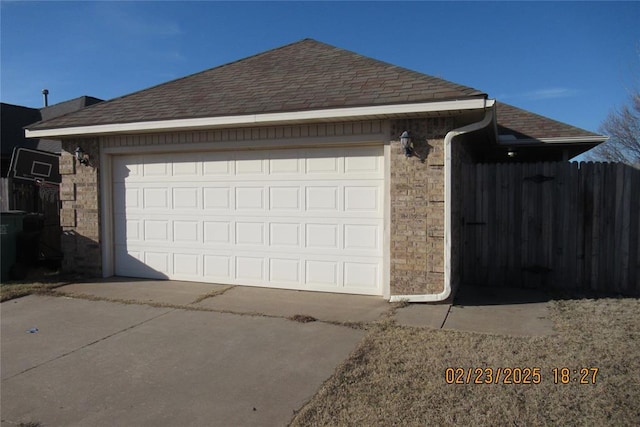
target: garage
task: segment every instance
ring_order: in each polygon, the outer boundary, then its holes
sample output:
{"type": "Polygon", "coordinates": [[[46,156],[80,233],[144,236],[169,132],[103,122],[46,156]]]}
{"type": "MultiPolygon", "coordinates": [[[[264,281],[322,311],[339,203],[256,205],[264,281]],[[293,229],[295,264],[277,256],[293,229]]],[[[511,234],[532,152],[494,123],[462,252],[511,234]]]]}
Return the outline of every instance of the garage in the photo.
{"type": "Polygon", "coordinates": [[[383,145],[375,146],[169,153],[113,155],[111,173],[114,255],[114,273],[121,276],[168,279],[374,295],[383,295],[385,184],[383,145]]]}

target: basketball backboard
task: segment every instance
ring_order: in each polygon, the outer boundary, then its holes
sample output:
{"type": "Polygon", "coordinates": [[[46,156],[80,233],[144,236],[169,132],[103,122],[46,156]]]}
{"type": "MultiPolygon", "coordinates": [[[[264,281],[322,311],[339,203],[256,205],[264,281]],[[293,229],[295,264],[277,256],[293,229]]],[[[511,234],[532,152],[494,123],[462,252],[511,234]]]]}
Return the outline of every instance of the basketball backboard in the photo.
{"type": "Polygon", "coordinates": [[[59,155],[43,151],[25,148],[20,148],[16,147],[13,152],[10,169],[9,176],[15,179],[33,182],[37,181],[41,181],[53,184],[59,184],[61,181],[59,170],[59,155]]]}

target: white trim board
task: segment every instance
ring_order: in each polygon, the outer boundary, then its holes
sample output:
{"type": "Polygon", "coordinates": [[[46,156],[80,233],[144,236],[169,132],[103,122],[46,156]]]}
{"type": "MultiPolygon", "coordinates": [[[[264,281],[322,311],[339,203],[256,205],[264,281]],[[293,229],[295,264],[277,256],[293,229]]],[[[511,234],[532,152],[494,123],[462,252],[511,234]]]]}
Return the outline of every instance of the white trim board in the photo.
{"type": "Polygon", "coordinates": [[[365,118],[378,118],[396,114],[427,113],[431,112],[482,109],[493,106],[494,101],[483,98],[472,99],[409,104],[326,109],[320,110],[242,115],[155,121],[82,126],[35,130],[25,130],[25,137],[30,138],[59,137],[101,135],[164,131],[175,131],[258,125],[270,125],[310,121],[355,120],[365,118]]]}

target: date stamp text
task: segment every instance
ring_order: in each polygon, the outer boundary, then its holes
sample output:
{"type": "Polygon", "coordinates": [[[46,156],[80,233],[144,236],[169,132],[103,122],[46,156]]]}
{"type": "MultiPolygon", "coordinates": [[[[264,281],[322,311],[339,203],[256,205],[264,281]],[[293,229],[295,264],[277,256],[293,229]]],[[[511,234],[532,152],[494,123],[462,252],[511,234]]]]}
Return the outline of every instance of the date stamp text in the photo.
{"type": "Polygon", "coordinates": [[[457,367],[447,367],[444,372],[445,382],[448,384],[540,384],[544,381],[548,380],[552,380],[554,384],[596,384],[599,368],[595,367],[582,367],[578,368],[560,367],[555,367],[550,369],[544,370],[538,367],[499,367],[495,368],[489,367],[473,367],[469,368],[457,367]]]}

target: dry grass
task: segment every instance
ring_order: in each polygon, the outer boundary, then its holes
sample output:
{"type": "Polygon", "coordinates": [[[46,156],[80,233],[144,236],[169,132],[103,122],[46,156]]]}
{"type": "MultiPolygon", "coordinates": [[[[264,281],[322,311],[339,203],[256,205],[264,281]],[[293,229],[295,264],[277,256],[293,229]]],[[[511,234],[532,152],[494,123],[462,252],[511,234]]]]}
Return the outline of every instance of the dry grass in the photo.
{"type": "Polygon", "coordinates": [[[234,288],[236,286],[230,286],[226,287],[222,287],[224,288],[214,290],[199,297],[190,303],[193,304],[197,304],[207,299],[222,295],[223,294],[228,291],[234,288]]]}
{"type": "Polygon", "coordinates": [[[33,294],[48,294],[53,289],[66,283],[39,283],[34,283],[23,284],[21,283],[1,284],[0,288],[0,302],[8,301],[9,300],[33,294]]]}
{"type": "Polygon", "coordinates": [[[299,314],[295,314],[287,319],[301,323],[306,323],[313,322],[317,321],[317,319],[311,316],[299,314]]]}
{"type": "Polygon", "coordinates": [[[70,278],[62,274],[57,270],[51,270],[44,267],[34,267],[28,272],[27,276],[24,280],[16,281],[11,281],[0,284],[0,303],[9,300],[32,294],[49,294],[52,289],[68,284],[70,278]]]}
{"type": "Polygon", "coordinates": [[[640,425],[640,300],[636,299],[555,300],[550,305],[557,333],[553,336],[534,338],[511,337],[462,332],[401,327],[390,321],[381,323],[371,330],[359,347],[323,386],[313,399],[298,412],[292,421],[293,426],[324,425],[328,426],[347,425],[386,426],[391,425],[564,425],[613,425],[617,426],[640,425]],[[542,380],[540,384],[446,384],[444,375],[446,367],[541,367],[542,380]],[[553,367],[599,367],[595,384],[553,384],[553,367]]]}

